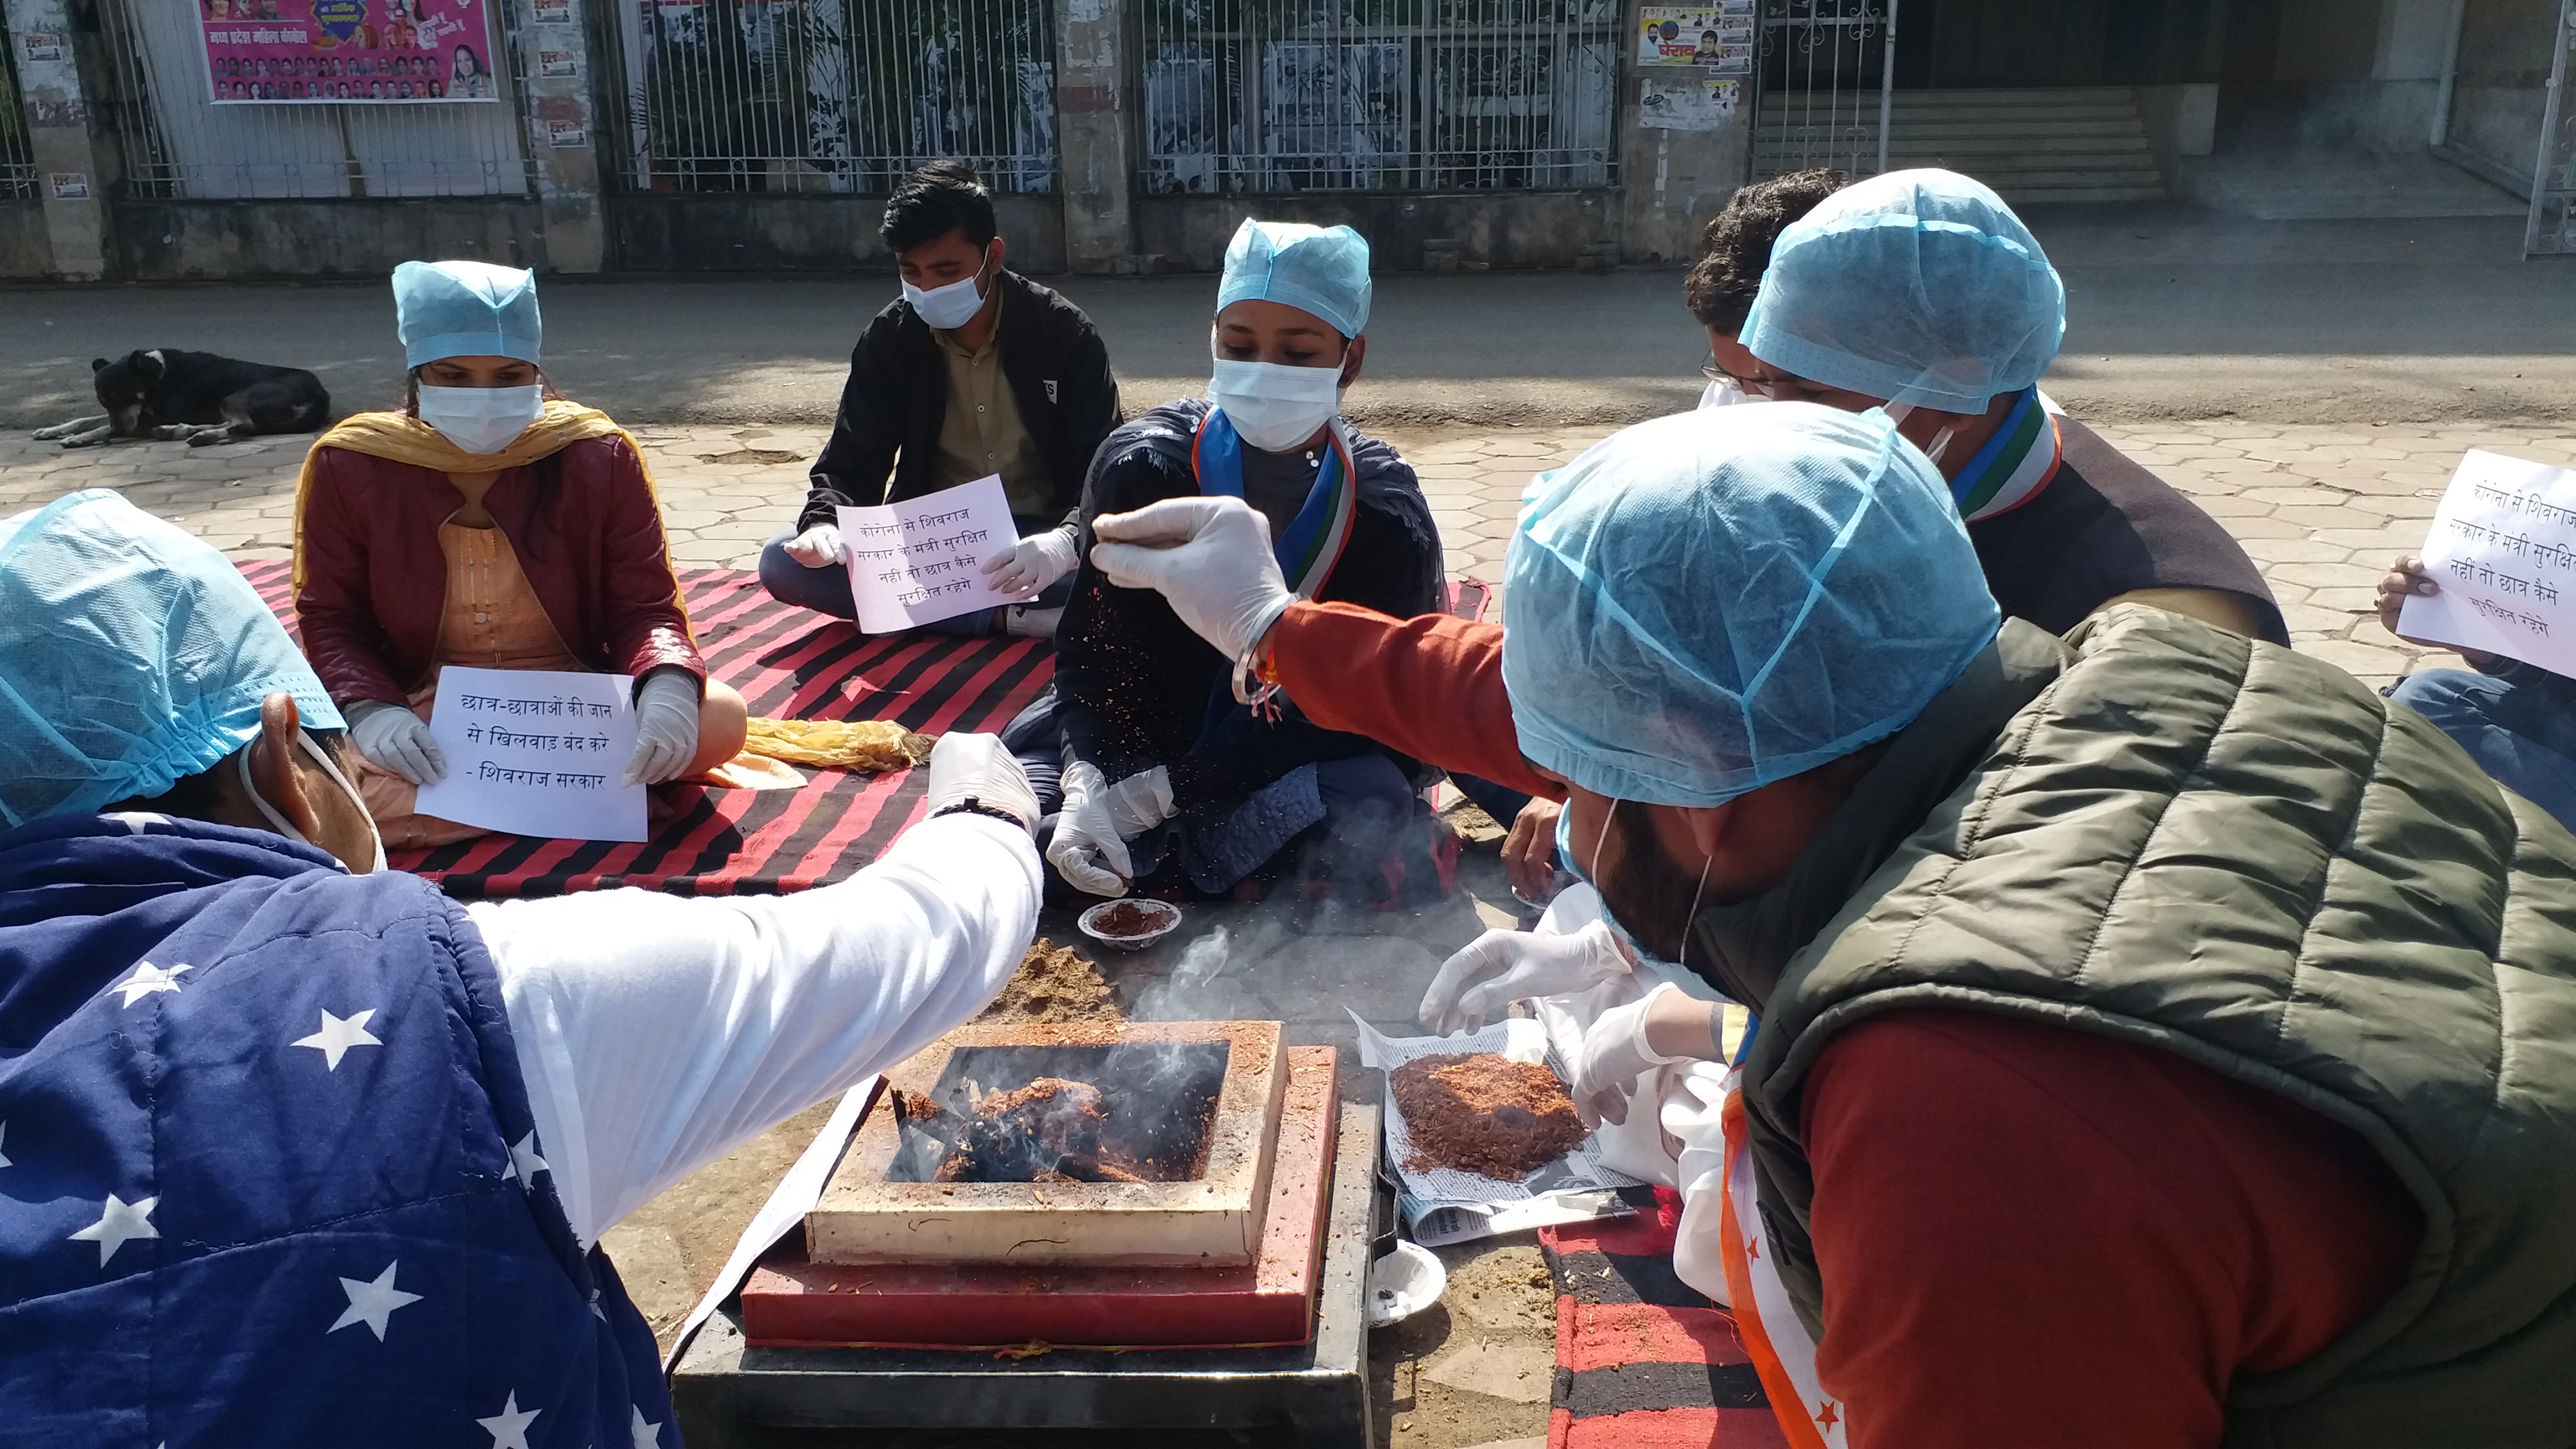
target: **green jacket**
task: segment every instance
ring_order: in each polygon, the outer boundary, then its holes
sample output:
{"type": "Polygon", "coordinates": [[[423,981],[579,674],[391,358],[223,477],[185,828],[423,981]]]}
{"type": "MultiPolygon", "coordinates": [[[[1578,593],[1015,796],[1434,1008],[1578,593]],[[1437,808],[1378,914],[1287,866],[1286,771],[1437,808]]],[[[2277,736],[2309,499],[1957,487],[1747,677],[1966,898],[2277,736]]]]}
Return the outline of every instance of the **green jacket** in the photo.
{"type": "Polygon", "coordinates": [[[1813,1185],[1798,1133],[1803,1076],[1834,1032],[1874,1013],[1927,1005],[1992,1010],[2166,1048],[2224,1074],[2277,1091],[2362,1135],[2418,1202],[2426,1228],[2410,1277],[2386,1304],[2308,1362],[2231,1385],[2230,1445],[2566,1446],[2576,1442],[2576,840],[2539,809],[2501,789],[2436,728],[2329,665],[2154,609],[2132,605],[2086,623],[2061,642],[2019,622],[1886,753],[1774,891],[1697,917],[1691,957],[1764,1018],[1744,1068],[1744,1101],[1762,1211],[1778,1268],[1811,1334],[1821,1334],[1823,1294],[1807,1230],[1813,1185]]]}

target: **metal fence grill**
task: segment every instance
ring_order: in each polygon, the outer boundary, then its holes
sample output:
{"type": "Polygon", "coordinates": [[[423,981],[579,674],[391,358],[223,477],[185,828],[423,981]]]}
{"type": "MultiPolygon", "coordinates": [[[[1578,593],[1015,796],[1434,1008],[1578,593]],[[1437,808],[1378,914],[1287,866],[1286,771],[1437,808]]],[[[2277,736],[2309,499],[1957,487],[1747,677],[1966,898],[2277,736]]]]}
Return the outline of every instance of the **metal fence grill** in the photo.
{"type": "Polygon", "coordinates": [[[36,197],[36,176],[26,124],[24,104],[15,73],[16,48],[8,28],[5,13],[0,13],[0,200],[26,200],[36,197]]]}
{"type": "Polygon", "coordinates": [[[901,176],[931,159],[962,158],[999,191],[1052,192],[1057,170],[1053,0],[622,0],[620,42],[625,64],[626,178],[638,190],[886,194],[901,176]]]}
{"type": "Polygon", "coordinates": [[[1616,183],[1615,119],[1624,7],[1621,0],[1136,0],[1144,98],[1142,186],[1153,193],[1252,193],[1315,190],[1426,191],[1603,187],[1616,183]]]}
{"type": "Polygon", "coordinates": [[[1761,0],[1759,11],[1758,102],[1754,146],[1754,174],[1764,177],[1814,167],[1834,167],[1854,176],[1874,174],[1884,165],[1884,101],[1896,0],[1761,0]]]}
{"type": "Polygon", "coordinates": [[[218,105],[213,102],[199,5],[192,0],[100,0],[108,61],[105,94],[94,99],[120,146],[124,169],[117,190],[128,197],[190,200],[522,196],[532,192],[537,172],[522,119],[525,81],[517,0],[493,0],[500,35],[486,37],[497,99],[488,103],[271,103],[218,105]]]}

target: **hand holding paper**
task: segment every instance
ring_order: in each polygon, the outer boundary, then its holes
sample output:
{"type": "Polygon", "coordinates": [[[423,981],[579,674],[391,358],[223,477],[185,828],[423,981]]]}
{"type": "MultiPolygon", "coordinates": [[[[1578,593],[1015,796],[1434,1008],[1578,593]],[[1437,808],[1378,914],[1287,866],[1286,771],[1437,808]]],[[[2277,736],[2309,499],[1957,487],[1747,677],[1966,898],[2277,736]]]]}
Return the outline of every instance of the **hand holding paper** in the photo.
{"type": "MultiPolygon", "coordinates": [[[[638,729],[630,675],[576,672],[495,670],[448,665],[440,674],[428,733],[449,766],[444,778],[420,788],[417,807],[422,813],[498,831],[563,839],[642,841],[647,839],[645,786],[621,783],[620,769],[636,758],[638,729]]],[[[694,752],[695,701],[689,711],[690,751],[694,752]]]]}
{"type": "Polygon", "coordinates": [[[838,509],[840,533],[861,631],[885,634],[1014,602],[1016,597],[995,588],[983,570],[996,549],[1016,541],[1018,536],[998,474],[970,483],[881,507],[845,507],[838,509]]]}
{"type": "Polygon", "coordinates": [[[2521,660],[2560,674],[2576,674],[2576,472],[2473,449],[2465,455],[2435,513],[2420,560],[2421,575],[2436,587],[2426,593],[2401,568],[2382,580],[2379,593],[2384,619],[2392,594],[2399,604],[2392,631],[2408,638],[2521,660]]]}

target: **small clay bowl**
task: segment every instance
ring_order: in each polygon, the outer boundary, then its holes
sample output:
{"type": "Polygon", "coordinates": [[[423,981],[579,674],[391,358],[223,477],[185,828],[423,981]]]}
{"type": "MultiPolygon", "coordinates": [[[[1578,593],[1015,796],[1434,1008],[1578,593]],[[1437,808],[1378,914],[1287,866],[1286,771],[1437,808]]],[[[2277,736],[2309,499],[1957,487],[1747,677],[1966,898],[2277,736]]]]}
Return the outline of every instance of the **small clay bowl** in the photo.
{"type": "Polygon", "coordinates": [[[1090,938],[1110,948],[1123,951],[1135,951],[1145,949],[1175,931],[1183,918],[1180,907],[1168,902],[1151,899],[1119,899],[1100,903],[1085,910],[1077,919],[1078,927],[1090,938]],[[1132,906],[1156,918],[1159,923],[1133,935],[1114,935],[1102,929],[1101,922],[1111,911],[1123,906],[1132,906]]]}

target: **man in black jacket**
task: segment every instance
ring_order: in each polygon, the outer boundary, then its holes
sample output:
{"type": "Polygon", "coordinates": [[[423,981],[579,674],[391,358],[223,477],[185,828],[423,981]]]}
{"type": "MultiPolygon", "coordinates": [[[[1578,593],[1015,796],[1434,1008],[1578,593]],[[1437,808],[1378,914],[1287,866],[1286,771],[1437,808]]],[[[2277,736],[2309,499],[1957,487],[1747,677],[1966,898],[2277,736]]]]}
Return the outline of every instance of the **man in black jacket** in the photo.
{"type": "Polygon", "coordinates": [[[1121,416],[1103,341],[1081,310],[1055,292],[1007,270],[990,192],[963,163],[941,160],[906,177],[889,202],[880,232],[898,262],[904,295],[875,316],[856,345],[833,431],[811,472],[811,491],[795,525],[766,544],[758,567],[764,587],[779,600],[846,618],[856,617],[835,509],[905,500],[995,474],[1001,477],[1021,537],[984,566],[989,583],[1024,602],[925,626],[980,637],[994,630],[1051,638],[1080,555],[1080,486],[1093,453],[1121,416]]]}

